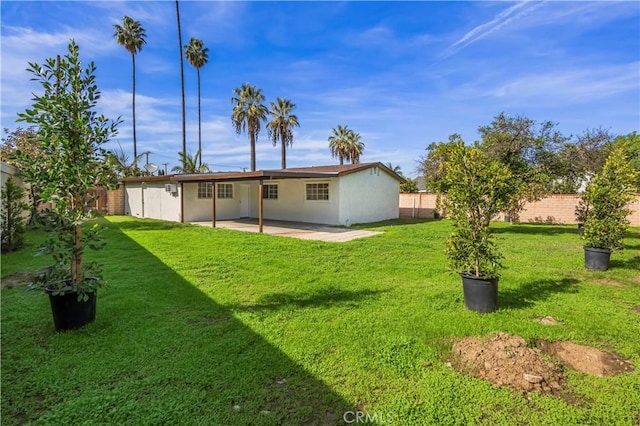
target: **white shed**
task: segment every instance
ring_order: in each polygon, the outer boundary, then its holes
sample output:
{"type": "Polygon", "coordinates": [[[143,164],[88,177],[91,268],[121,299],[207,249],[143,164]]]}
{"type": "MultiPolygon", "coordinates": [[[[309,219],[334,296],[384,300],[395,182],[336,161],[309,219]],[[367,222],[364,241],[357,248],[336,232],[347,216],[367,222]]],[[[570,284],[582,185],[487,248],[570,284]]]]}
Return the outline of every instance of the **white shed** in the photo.
{"type": "Polygon", "coordinates": [[[390,219],[399,218],[399,185],[404,179],[381,163],[364,163],[351,165],[309,167],[237,173],[208,173],[127,178],[123,182],[125,186],[125,214],[141,217],[161,219],[179,222],[198,222],[224,220],[247,218],[278,220],[349,226],[356,223],[366,223],[390,219]]]}

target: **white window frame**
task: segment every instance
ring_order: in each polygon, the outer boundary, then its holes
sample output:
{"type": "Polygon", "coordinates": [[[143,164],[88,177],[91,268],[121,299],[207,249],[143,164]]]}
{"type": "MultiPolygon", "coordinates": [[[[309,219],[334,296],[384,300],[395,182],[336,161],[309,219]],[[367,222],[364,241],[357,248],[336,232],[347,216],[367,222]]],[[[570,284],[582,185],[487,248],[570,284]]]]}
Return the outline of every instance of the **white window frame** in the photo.
{"type": "Polygon", "coordinates": [[[270,183],[268,184],[263,184],[263,188],[262,197],[265,200],[278,200],[278,192],[279,194],[278,184],[270,183]],[[274,192],[270,191],[270,187],[275,188],[274,192]],[[265,191],[267,196],[265,198],[265,191]],[[275,194],[275,197],[271,196],[275,194]]]}
{"type": "Polygon", "coordinates": [[[233,184],[231,183],[217,183],[216,188],[216,195],[217,199],[234,199],[233,195],[234,193],[233,188],[233,184]]]}
{"type": "MultiPolygon", "coordinates": [[[[328,203],[331,199],[330,194],[330,182],[305,182],[305,201],[310,202],[328,203]],[[327,199],[317,199],[319,198],[311,199],[309,197],[309,185],[313,185],[317,186],[322,185],[326,185],[326,193],[327,199]]],[[[319,194],[318,190],[316,188],[316,194],[319,194]]]]}
{"type": "Polygon", "coordinates": [[[197,198],[200,199],[211,199],[212,197],[212,186],[213,186],[211,182],[198,182],[197,193],[197,198]]]}

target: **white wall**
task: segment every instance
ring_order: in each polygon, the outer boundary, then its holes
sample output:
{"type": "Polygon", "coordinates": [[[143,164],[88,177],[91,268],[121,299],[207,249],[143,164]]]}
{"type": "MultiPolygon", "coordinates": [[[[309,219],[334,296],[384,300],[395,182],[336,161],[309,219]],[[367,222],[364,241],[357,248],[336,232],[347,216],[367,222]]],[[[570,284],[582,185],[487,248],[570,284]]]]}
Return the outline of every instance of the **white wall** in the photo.
{"type": "Polygon", "coordinates": [[[125,187],[125,214],[139,217],[159,219],[180,222],[180,186],[178,183],[178,193],[165,192],[165,185],[168,182],[153,182],[151,183],[127,183],[125,187]]]}
{"type": "MultiPolygon", "coordinates": [[[[191,183],[184,183],[184,193],[185,197],[184,210],[185,222],[191,222],[212,221],[213,200],[211,198],[205,199],[199,199],[197,196],[198,183],[193,182],[191,183]]],[[[233,182],[233,199],[216,199],[216,220],[238,219],[239,215],[239,194],[238,183],[233,182]]]]}
{"type": "MultiPolygon", "coordinates": [[[[263,184],[278,184],[278,200],[264,199],[263,204],[264,219],[293,221],[339,225],[338,216],[340,202],[339,197],[339,178],[327,178],[325,179],[297,179],[265,180],[263,184]],[[306,201],[306,183],[329,183],[329,201],[306,201]]],[[[254,201],[251,206],[251,217],[258,217],[258,186],[257,181],[252,187],[251,196],[254,201]]]]}
{"type": "Polygon", "coordinates": [[[397,218],[399,217],[399,181],[377,167],[341,176],[340,193],[341,198],[339,220],[339,224],[347,226],[358,223],[367,223],[397,218]]]}

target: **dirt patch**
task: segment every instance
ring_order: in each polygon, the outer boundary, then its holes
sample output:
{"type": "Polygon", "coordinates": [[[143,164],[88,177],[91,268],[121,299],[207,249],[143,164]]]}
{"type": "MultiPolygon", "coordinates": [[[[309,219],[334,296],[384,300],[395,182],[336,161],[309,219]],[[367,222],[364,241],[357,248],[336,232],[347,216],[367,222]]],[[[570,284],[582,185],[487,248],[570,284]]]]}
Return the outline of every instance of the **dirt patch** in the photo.
{"type": "Polygon", "coordinates": [[[637,305],[633,307],[633,309],[636,313],[640,314],[640,305],[637,305]]]}
{"type": "Polygon", "coordinates": [[[626,285],[622,282],[607,278],[601,278],[603,279],[598,279],[594,280],[595,283],[601,285],[615,287],[625,287],[626,285]]]}
{"type": "Polygon", "coordinates": [[[581,345],[566,341],[549,342],[544,340],[537,341],[537,346],[546,353],[565,364],[571,368],[585,373],[600,377],[607,376],[613,376],[621,373],[634,371],[635,367],[627,360],[616,354],[607,352],[603,352],[593,347],[581,345]]]}
{"type": "Polygon", "coordinates": [[[1,279],[0,286],[2,289],[7,288],[19,287],[26,286],[32,283],[37,276],[39,275],[39,271],[28,271],[26,272],[17,272],[6,277],[1,279]]]}
{"type": "Polygon", "coordinates": [[[452,350],[454,357],[452,364],[456,370],[491,382],[498,386],[505,386],[524,393],[535,391],[551,394],[559,394],[567,380],[561,367],[546,359],[542,354],[540,349],[528,347],[524,339],[518,336],[511,336],[505,333],[497,333],[486,339],[472,337],[464,338],[454,343],[452,350]]]}
{"type": "Polygon", "coordinates": [[[554,318],[550,316],[544,316],[546,317],[542,317],[534,318],[533,321],[537,322],[543,325],[558,325],[559,321],[554,318]]]}

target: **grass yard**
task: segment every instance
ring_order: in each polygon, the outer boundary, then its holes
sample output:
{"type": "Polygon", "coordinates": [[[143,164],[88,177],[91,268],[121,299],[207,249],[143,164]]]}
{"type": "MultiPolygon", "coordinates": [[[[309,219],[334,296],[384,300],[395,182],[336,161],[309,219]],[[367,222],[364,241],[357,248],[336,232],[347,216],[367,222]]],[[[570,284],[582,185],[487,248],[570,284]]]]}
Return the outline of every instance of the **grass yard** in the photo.
{"type": "MultiPolygon", "coordinates": [[[[626,250],[612,254],[612,269],[604,273],[584,270],[582,244],[574,226],[493,224],[500,245],[504,248],[506,268],[499,285],[499,310],[492,314],[477,314],[464,310],[460,277],[448,272],[443,252],[450,222],[388,223],[360,227],[386,231],[381,235],[340,244],[310,241],[124,217],[106,218],[108,249],[95,255],[105,261],[108,286],[99,293],[97,321],[78,332],[54,333],[49,303],[44,295],[24,292],[22,288],[2,289],[2,343],[2,424],[207,424],[216,425],[343,424],[345,411],[366,411],[381,424],[413,425],[428,424],[637,424],[640,420],[640,371],[602,378],[567,369],[569,399],[535,393],[524,395],[460,373],[446,365],[454,338],[506,332],[527,339],[567,340],[616,352],[640,368],[640,228],[634,228],[625,240],[626,250]],[[561,323],[553,326],[539,324],[532,319],[551,315],[561,323]]],[[[27,250],[2,256],[2,277],[39,268],[47,261],[31,255],[42,234],[31,233],[27,250]]]]}

